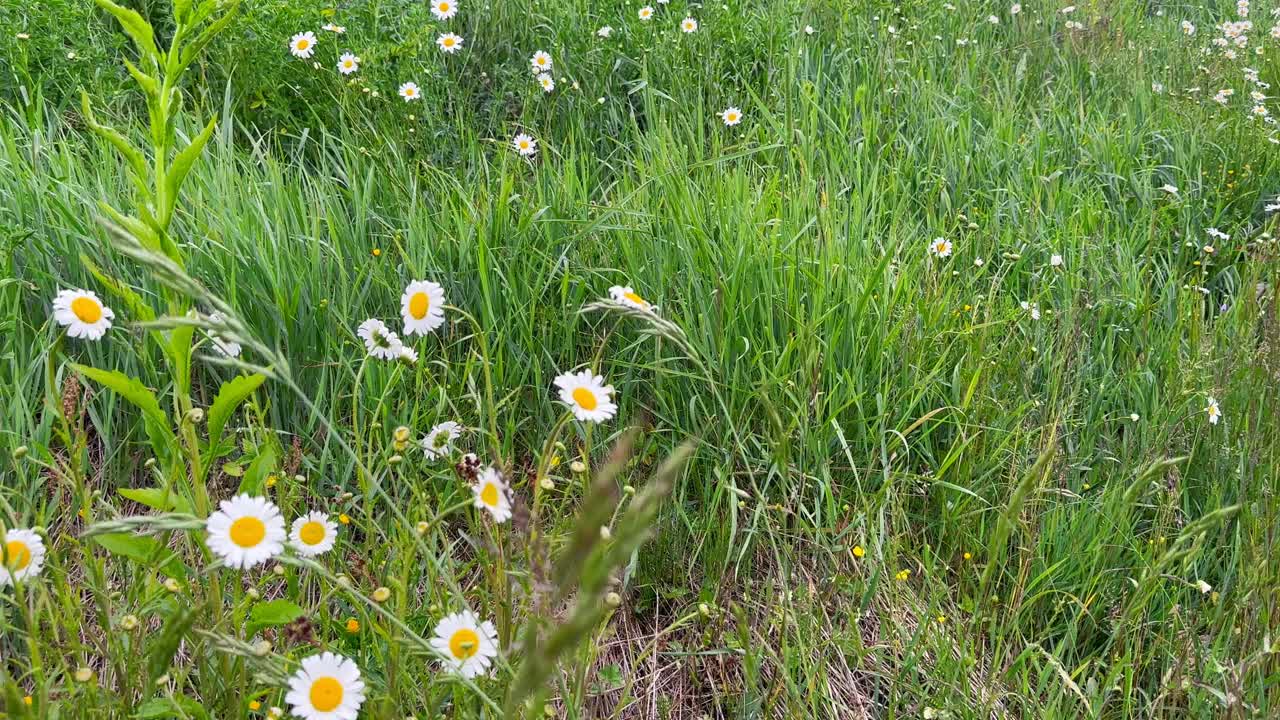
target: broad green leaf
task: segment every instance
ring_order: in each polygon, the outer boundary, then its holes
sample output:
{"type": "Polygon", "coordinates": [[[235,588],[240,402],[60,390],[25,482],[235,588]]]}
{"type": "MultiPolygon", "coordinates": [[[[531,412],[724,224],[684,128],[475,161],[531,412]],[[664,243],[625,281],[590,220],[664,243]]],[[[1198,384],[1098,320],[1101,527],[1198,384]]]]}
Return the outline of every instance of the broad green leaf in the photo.
{"type": "Polygon", "coordinates": [[[208,123],[199,135],[185,148],[175,156],[164,180],[166,188],[166,202],[165,215],[170,214],[177,201],[179,190],[194,163],[198,158],[215,131],[217,120],[215,115],[208,123]]]}
{"type": "Polygon", "coordinates": [[[126,58],[124,61],[128,71],[142,89],[144,93],[150,99],[158,98],[160,93],[160,86],[156,79],[145,73],[138,68],[126,58]]]}
{"type": "Polygon", "coordinates": [[[191,353],[195,327],[191,325],[179,325],[170,331],[167,346],[167,353],[172,363],[175,383],[182,394],[189,394],[191,379],[191,353]]]}
{"type": "Polygon", "coordinates": [[[167,673],[183,638],[192,626],[195,616],[194,610],[189,605],[181,604],[175,606],[158,634],[152,636],[150,653],[147,660],[148,675],[152,682],[167,673]]]}
{"type": "Polygon", "coordinates": [[[148,322],[155,319],[154,311],[143,301],[141,296],[128,286],[105,273],[87,255],[82,253],[79,257],[82,265],[111,293],[124,302],[131,315],[143,322],[148,322]]]}
{"type": "Polygon", "coordinates": [[[186,23],[190,14],[192,7],[192,0],[173,0],[173,14],[176,24],[181,25],[186,23]]]}
{"type": "Polygon", "coordinates": [[[225,426],[235,411],[266,379],[262,374],[241,375],[222,384],[207,414],[209,442],[211,448],[217,445],[221,438],[225,426]]]}
{"type": "Polygon", "coordinates": [[[258,455],[249,466],[240,484],[238,492],[254,495],[261,495],[265,487],[265,478],[275,467],[277,456],[276,452],[272,446],[266,445],[260,451],[258,455]]]}
{"type": "Polygon", "coordinates": [[[303,608],[293,602],[281,599],[257,603],[250,611],[248,624],[246,628],[246,635],[251,637],[264,627],[271,627],[285,625],[294,621],[304,614],[303,608]]]}
{"type": "Polygon", "coordinates": [[[209,716],[206,710],[196,701],[184,695],[178,694],[171,699],[166,697],[154,698],[137,707],[133,716],[134,720],[157,720],[161,719],[170,720],[174,718],[187,717],[197,720],[209,720],[209,716]]]}
{"type": "Polygon", "coordinates": [[[93,536],[93,540],[111,554],[126,558],[146,567],[157,567],[173,577],[187,577],[188,571],[176,554],[154,538],[126,533],[110,533],[93,536]]]}
{"type": "Polygon", "coordinates": [[[180,72],[193,62],[210,42],[230,24],[236,16],[241,0],[233,0],[222,16],[213,22],[182,50],[178,72],[180,72]]]}
{"type": "Polygon", "coordinates": [[[165,458],[174,449],[176,442],[167,416],[160,406],[155,394],[138,380],[127,376],[117,371],[109,371],[72,363],[72,368],[91,380],[110,389],[141,410],[144,417],[144,425],[155,452],[165,458]]]}
{"type": "Polygon", "coordinates": [[[119,228],[133,237],[144,247],[153,251],[162,251],[162,239],[153,228],[145,222],[136,218],[122,214],[104,202],[100,202],[99,207],[119,228]]]}
{"type": "Polygon", "coordinates": [[[121,488],[116,491],[123,497],[161,512],[175,512],[192,513],[191,507],[185,498],[173,490],[168,491],[167,496],[164,488],[121,488]]]}
{"type": "Polygon", "coordinates": [[[82,91],[81,99],[82,113],[86,123],[93,131],[109,142],[126,161],[130,168],[133,182],[143,193],[145,197],[150,198],[150,189],[147,185],[148,169],[145,157],[142,152],[133,146],[122,134],[110,127],[99,123],[92,110],[88,94],[82,91]]]}
{"type": "Polygon", "coordinates": [[[159,63],[160,55],[154,40],[154,35],[151,25],[136,11],[122,7],[109,0],[95,0],[96,4],[114,16],[124,30],[133,40],[143,55],[154,62],[159,63]]]}

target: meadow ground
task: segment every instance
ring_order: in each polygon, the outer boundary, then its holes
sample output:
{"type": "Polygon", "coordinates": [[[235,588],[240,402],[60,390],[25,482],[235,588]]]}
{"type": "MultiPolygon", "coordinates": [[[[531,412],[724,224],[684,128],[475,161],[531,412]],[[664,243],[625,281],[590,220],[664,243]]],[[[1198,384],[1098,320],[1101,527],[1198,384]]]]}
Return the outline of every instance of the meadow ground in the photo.
{"type": "Polygon", "coordinates": [[[6,718],[698,718],[1271,718],[1280,714],[1280,543],[1276,201],[1280,168],[1271,86],[1280,82],[1280,27],[1270,5],[1139,2],[751,2],[587,3],[574,0],[295,3],[54,1],[0,6],[0,449],[0,705],[6,718]]]}

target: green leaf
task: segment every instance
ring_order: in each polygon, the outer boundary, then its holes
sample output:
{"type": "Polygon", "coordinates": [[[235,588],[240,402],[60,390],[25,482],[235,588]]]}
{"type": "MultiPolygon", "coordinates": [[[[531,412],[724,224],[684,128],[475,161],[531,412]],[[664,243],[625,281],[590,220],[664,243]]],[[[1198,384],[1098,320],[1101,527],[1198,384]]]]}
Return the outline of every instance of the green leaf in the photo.
{"type": "Polygon", "coordinates": [[[238,493],[246,493],[257,496],[263,493],[265,486],[265,478],[275,467],[277,456],[276,452],[272,446],[268,445],[263,447],[258,455],[249,466],[239,485],[238,493]]]}
{"type": "Polygon", "coordinates": [[[194,325],[179,325],[170,332],[167,353],[172,363],[175,382],[180,392],[184,395],[188,395],[190,391],[191,377],[191,353],[195,328],[194,325]]]}
{"type": "Polygon", "coordinates": [[[221,438],[225,426],[238,406],[251,396],[266,379],[262,374],[241,375],[222,384],[207,414],[209,442],[211,448],[217,445],[221,438]]]}
{"type": "Polygon", "coordinates": [[[222,16],[209,25],[206,29],[182,50],[178,72],[182,71],[196,59],[210,42],[230,24],[236,15],[241,0],[233,0],[222,16]]]}
{"type": "Polygon", "coordinates": [[[167,206],[163,213],[164,218],[170,215],[177,201],[179,190],[194,163],[199,157],[205,146],[211,138],[216,127],[217,119],[215,115],[208,123],[199,135],[185,148],[175,156],[164,180],[166,189],[165,197],[167,206]]]}
{"type": "Polygon", "coordinates": [[[95,0],[96,4],[114,16],[124,30],[131,38],[137,46],[142,55],[156,63],[160,63],[160,54],[154,40],[154,34],[151,25],[136,11],[122,7],[109,0],[95,0]]]}
{"type": "Polygon", "coordinates": [[[122,533],[111,533],[92,536],[93,540],[111,554],[126,558],[146,567],[158,567],[171,576],[183,578],[188,576],[188,570],[181,562],[177,554],[152,537],[122,533]]]}
{"type": "Polygon", "coordinates": [[[162,251],[161,238],[152,227],[143,221],[131,216],[126,216],[104,202],[99,202],[99,206],[117,226],[119,230],[126,232],[138,241],[143,247],[155,252],[162,251]]]}
{"type": "Polygon", "coordinates": [[[294,621],[303,616],[304,612],[303,608],[293,602],[281,599],[257,603],[250,611],[248,624],[246,628],[246,635],[251,637],[264,627],[271,627],[285,625],[294,621]]]}
{"type": "Polygon", "coordinates": [[[167,416],[160,406],[154,393],[137,380],[117,371],[109,371],[73,363],[69,365],[76,371],[93,381],[112,390],[143,412],[145,427],[154,451],[161,457],[166,457],[175,449],[176,441],[167,416]]]}
{"type": "Polygon", "coordinates": [[[192,510],[190,505],[185,498],[173,490],[167,491],[163,488],[121,488],[117,490],[118,494],[125,498],[161,512],[179,512],[191,514],[192,510]]]}
{"type": "Polygon", "coordinates": [[[123,302],[128,309],[130,314],[141,321],[148,322],[155,319],[154,311],[145,303],[140,295],[128,286],[103,272],[86,254],[81,253],[79,257],[81,262],[99,282],[103,286],[112,294],[123,302]]]}
{"type": "Polygon", "coordinates": [[[186,23],[192,9],[192,0],[173,0],[173,15],[177,25],[181,25],[186,23]]]}
{"type": "Polygon", "coordinates": [[[99,123],[91,107],[88,94],[82,91],[81,96],[82,114],[89,128],[110,143],[126,161],[131,170],[131,178],[134,183],[142,192],[146,198],[150,198],[151,192],[147,184],[148,170],[146,160],[142,152],[133,146],[122,134],[110,127],[99,123]]]}
{"type": "Polygon", "coordinates": [[[165,623],[158,635],[154,636],[151,651],[147,660],[149,678],[153,682],[162,675],[167,673],[183,638],[192,626],[195,616],[194,608],[185,604],[177,604],[166,619],[165,623]]]}
{"type": "Polygon", "coordinates": [[[188,717],[197,720],[209,720],[209,716],[206,710],[196,701],[184,695],[178,694],[171,699],[166,697],[152,699],[138,706],[133,716],[134,720],[158,720],[162,718],[166,720],[181,717],[188,717]]]}

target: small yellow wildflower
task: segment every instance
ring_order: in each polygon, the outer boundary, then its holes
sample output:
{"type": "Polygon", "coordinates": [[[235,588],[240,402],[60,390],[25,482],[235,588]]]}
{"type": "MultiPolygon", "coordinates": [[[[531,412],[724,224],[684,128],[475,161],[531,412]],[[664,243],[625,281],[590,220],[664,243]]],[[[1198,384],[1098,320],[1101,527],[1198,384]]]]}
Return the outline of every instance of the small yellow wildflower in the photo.
{"type": "Polygon", "coordinates": [[[261,709],[261,704],[258,700],[254,700],[249,702],[248,706],[249,710],[253,711],[257,711],[261,709]]]}
{"type": "Polygon", "coordinates": [[[350,518],[347,514],[343,513],[338,516],[338,518],[340,523],[344,525],[350,524],[350,518]]]}
{"type": "Polygon", "coordinates": [[[346,619],[345,628],[348,633],[354,634],[359,632],[361,626],[358,620],[353,617],[346,619]]]}
{"type": "Polygon", "coordinates": [[[855,545],[852,551],[853,555],[857,558],[862,559],[865,555],[865,551],[863,547],[859,545],[855,545]]]}

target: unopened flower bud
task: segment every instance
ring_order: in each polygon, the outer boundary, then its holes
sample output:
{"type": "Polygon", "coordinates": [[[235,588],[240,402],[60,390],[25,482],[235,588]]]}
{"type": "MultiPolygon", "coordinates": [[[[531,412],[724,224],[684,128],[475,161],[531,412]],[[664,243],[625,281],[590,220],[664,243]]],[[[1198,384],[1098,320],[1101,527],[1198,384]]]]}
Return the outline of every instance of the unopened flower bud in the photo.
{"type": "Polygon", "coordinates": [[[28,453],[28,446],[22,445],[15,448],[12,452],[12,458],[15,460],[20,460],[24,458],[28,453]]]}
{"type": "Polygon", "coordinates": [[[185,421],[190,424],[199,424],[204,421],[205,414],[204,410],[200,408],[191,408],[186,414],[184,418],[185,421]]]}
{"type": "Polygon", "coordinates": [[[120,624],[121,628],[127,631],[132,631],[138,627],[140,623],[139,619],[135,615],[129,614],[122,617],[120,624]]]}
{"type": "Polygon", "coordinates": [[[371,597],[376,602],[385,602],[391,596],[391,591],[386,586],[381,586],[374,590],[371,597]]]}
{"type": "Polygon", "coordinates": [[[619,593],[615,592],[609,592],[605,598],[605,602],[608,607],[615,608],[619,607],[622,603],[622,599],[619,593]]]}
{"type": "Polygon", "coordinates": [[[586,464],[578,460],[574,460],[570,465],[571,471],[577,474],[583,474],[586,470],[586,464]]]}
{"type": "Polygon", "coordinates": [[[600,531],[600,536],[602,540],[606,541],[610,540],[612,536],[610,528],[607,526],[601,526],[600,531]]]}

